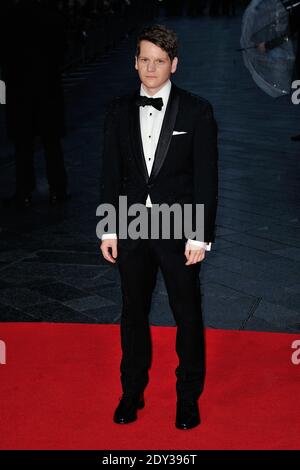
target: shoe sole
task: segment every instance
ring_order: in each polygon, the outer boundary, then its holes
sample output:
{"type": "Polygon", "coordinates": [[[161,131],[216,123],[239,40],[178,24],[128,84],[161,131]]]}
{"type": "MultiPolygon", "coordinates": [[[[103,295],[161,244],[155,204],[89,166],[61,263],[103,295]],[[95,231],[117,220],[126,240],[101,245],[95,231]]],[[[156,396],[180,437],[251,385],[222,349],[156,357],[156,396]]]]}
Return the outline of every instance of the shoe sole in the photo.
{"type": "Polygon", "coordinates": [[[113,419],[114,423],[123,425],[125,424],[129,424],[136,421],[137,419],[137,415],[135,418],[128,420],[119,420],[113,419]]]}
{"type": "Polygon", "coordinates": [[[176,423],[175,424],[176,428],[182,430],[187,430],[192,429],[196,427],[201,424],[201,423],[200,419],[197,423],[187,426],[189,425],[187,425],[176,423]]]}

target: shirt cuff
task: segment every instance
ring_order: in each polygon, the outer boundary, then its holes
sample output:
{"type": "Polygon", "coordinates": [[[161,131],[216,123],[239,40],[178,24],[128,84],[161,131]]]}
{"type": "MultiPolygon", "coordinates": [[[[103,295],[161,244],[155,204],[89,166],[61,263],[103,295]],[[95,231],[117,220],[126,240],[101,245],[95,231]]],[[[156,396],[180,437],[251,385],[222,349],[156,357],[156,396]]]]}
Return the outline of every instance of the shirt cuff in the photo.
{"type": "Polygon", "coordinates": [[[117,239],[117,234],[115,233],[111,233],[113,234],[103,234],[101,238],[102,241],[108,239],[117,239]]]}
{"type": "Polygon", "coordinates": [[[194,250],[193,249],[205,248],[206,251],[211,251],[211,247],[212,243],[207,243],[200,241],[187,239],[189,240],[187,242],[190,248],[190,249],[194,250]]]}
{"type": "MultiPolygon", "coordinates": [[[[194,249],[205,248],[206,251],[211,251],[211,243],[207,243],[200,241],[192,240],[188,239],[187,243],[189,244],[190,248],[190,249],[194,249]]],[[[117,239],[117,235],[116,233],[113,233],[109,234],[103,234],[101,238],[101,240],[112,239],[117,239]]]]}

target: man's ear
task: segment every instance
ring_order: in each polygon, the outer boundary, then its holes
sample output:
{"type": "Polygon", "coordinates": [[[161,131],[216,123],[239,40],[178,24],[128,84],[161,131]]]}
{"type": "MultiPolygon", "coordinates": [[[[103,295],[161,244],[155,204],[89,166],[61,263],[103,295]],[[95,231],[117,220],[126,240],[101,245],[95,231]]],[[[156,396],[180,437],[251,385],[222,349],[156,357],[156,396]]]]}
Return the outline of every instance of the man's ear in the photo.
{"type": "Polygon", "coordinates": [[[175,73],[177,68],[178,62],[178,57],[175,57],[172,62],[171,67],[171,73],[175,73]]]}
{"type": "Polygon", "coordinates": [[[135,58],[135,69],[138,70],[138,59],[136,55],[135,58]]]}

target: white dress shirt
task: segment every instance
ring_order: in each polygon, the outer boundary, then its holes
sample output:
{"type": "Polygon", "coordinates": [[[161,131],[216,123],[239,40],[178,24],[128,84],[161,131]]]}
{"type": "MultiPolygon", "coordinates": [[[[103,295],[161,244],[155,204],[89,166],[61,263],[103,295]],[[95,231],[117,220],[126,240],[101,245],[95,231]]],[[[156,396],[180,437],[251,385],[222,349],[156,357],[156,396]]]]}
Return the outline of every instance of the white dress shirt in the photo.
{"type": "MultiPolygon", "coordinates": [[[[149,96],[141,84],[140,95],[143,96],[155,98],[161,97],[163,101],[163,106],[160,111],[151,106],[140,106],[139,110],[141,134],[144,154],[149,177],[154,163],[154,158],[163,122],[171,88],[171,83],[169,79],[168,81],[154,96],[149,96]]],[[[146,202],[146,207],[153,207],[149,196],[148,194],[146,202]]]]}
{"type": "MultiPolygon", "coordinates": [[[[140,94],[141,96],[145,96],[151,98],[156,98],[161,97],[163,101],[163,106],[161,110],[158,110],[150,105],[140,106],[139,110],[141,134],[144,154],[148,175],[150,175],[154,161],[154,158],[157,146],[168,101],[171,89],[171,82],[169,79],[164,86],[154,95],[148,95],[141,83],[140,94]]],[[[190,249],[195,249],[204,248],[209,252],[211,249],[211,243],[207,244],[204,242],[189,239],[187,242],[190,249]]],[[[102,240],[110,238],[117,238],[116,234],[103,234],[102,240]]],[[[146,200],[146,207],[152,207],[150,196],[149,193],[146,200]]]]}

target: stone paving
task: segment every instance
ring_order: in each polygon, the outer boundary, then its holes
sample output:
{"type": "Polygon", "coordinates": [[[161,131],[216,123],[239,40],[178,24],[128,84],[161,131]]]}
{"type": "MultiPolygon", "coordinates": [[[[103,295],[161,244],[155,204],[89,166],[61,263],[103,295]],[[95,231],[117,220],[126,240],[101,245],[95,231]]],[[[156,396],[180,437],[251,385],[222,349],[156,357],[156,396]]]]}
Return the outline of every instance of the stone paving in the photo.
{"type": "MultiPolygon", "coordinates": [[[[185,18],[159,19],[177,31],[181,42],[179,70],[174,78],[176,84],[212,101],[219,126],[220,170],[220,201],[217,220],[217,240],[203,264],[201,273],[205,326],[213,328],[284,332],[300,332],[300,143],[290,142],[290,135],[300,132],[300,107],[292,105],[289,97],[273,100],[257,88],[243,64],[242,57],[236,50],[239,46],[241,18],[185,18]]],[[[116,268],[108,265],[101,257],[95,232],[97,220],[95,213],[98,201],[104,106],[113,96],[127,92],[138,84],[133,66],[134,38],[126,38],[119,47],[99,61],[84,79],[66,87],[66,96],[68,133],[64,145],[72,198],[64,207],[49,207],[43,155],[38,148],[36,156],[38,184],[33,207],[25,213],[1,208],[0,231],[0,321],[38,321],[100,323],[119,322],[121,303],[119,276],[116,268]]],[[[160,275],[153,298],[151,322],[156,325],[174,325],[163,281],[160,275]]],[[[6,145],[0,146],[0,198],[13,191],[14,170],[6,145]]]]}

